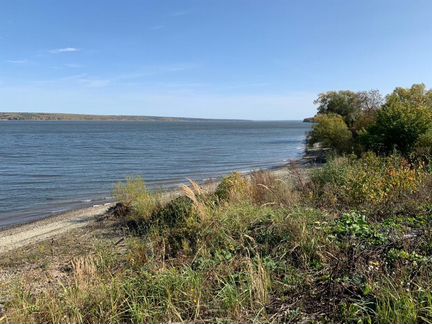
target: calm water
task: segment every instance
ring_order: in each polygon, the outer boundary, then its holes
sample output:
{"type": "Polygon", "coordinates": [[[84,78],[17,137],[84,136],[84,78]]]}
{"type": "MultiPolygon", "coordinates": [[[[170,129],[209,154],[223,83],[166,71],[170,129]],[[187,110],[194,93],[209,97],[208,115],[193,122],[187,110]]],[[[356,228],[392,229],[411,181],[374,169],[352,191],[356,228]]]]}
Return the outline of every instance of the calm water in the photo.
{"type": "Polygon", "coordinates": [[[304,148],[304,138],[311,125],[300,122],[167,122],[42,122],[2,121],[0,125],[0,227],[21,223],[80,207],[109,202],[114,183],[128,176],[142,176],[151,188],[173,187],[189,178],[201,180],[220,176],[234,170],[242,171],[275,166],[300,156],[304,148]]]}

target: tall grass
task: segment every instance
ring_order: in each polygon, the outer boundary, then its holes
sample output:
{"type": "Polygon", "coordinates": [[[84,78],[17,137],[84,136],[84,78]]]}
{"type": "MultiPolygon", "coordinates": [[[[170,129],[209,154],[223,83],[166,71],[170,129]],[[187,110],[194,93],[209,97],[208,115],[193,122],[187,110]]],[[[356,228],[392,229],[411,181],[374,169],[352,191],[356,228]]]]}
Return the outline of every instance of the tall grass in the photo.
{"type": "Polygon", "coordinates": [[[14,322],[134,323],[139,322],[294,322],[419,323],[432,321],[430,288],[432,215],[432,205],[425,191],[430,188],[430,174],[420,166],[411,165],[400,157],[380,158],[368,155],[360,160],[337,158],[301,182],[279,178],[263,171],[246,177],[234,173],[222,181],[215,192],[208,192],[193,182],[182,190],[183,194],[167,203],[146,189],[143,180],[130,180],[116,187],[116,197],[129,208],[127,215],[120,217],[117,226],[128,226],[125,230],[145,227],[145,231],[130,231],[126,248],[120,254],[116,247],[72,260],[66,277],[42,289],[34,289],[29,282],[20,282],[11,301],[7,304],[5,321],[14,322]],[[405,213],[400,209],[383,214],[378,206],[396,200],[400,203],[417,200],[418,205],[415,213],[405,213]],[[131,228],[124,219],[133,220],[135,227],[131,228]]]}

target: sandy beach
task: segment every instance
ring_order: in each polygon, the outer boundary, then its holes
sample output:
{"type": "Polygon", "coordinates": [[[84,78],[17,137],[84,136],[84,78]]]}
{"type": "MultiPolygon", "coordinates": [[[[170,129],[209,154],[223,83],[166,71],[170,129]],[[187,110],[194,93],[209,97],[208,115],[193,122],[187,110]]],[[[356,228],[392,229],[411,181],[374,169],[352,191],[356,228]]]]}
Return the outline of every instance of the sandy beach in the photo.
{"type": "Polygon", "coordinates": [[[64,233],[77,228],[83,227],[94,221],[98,215],[103,215],[113,204],[111,203],[106,205],[90,207],[69,212],[30,223],[4,230],[0,232],[0,253],[5,252],[31,244],[37,243],[39,242],[64,233]]]}

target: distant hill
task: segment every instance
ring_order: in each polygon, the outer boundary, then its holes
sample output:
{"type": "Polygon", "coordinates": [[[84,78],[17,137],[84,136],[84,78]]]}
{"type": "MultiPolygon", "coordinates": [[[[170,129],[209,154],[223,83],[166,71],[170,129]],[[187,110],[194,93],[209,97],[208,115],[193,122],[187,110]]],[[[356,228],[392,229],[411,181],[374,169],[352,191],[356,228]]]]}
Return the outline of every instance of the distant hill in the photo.
{"type": "Polygon", "coordinates": [[[163,121],[167,122],[184,121],[202,121],[215,120],[213,119],[188,118],[172,117],[141,116],[119,115],[97,115],[75,114],[51,113],[43,113],[9,112],[0,112],[0,120],[24,120],[47,121],[163,121]]]}

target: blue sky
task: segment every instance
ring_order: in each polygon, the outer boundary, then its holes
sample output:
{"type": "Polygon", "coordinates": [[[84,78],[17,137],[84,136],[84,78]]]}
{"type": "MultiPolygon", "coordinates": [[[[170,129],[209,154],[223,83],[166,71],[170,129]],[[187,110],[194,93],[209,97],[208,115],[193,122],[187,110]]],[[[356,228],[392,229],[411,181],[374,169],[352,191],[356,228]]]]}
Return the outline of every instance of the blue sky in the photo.
{"type": "Polygon", "coordinates": [[[0,4],[0,111],[66,112],[71,113],[124,114],[223,118],[268,119],[300,119],[315,114],[313,102],[318,93],[329,90],[344,89],[360,90],[377,89],[387,93],[397,86],[407,86],[420,81],[432,87],[432,0],[364,0],[360,1],[334,0],[269,0],[265,1],[245,0],[124,0],[61,1],[55,0],[3,0],[0,4]]]}

